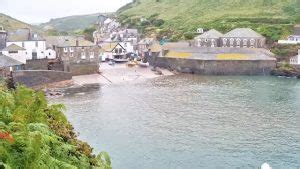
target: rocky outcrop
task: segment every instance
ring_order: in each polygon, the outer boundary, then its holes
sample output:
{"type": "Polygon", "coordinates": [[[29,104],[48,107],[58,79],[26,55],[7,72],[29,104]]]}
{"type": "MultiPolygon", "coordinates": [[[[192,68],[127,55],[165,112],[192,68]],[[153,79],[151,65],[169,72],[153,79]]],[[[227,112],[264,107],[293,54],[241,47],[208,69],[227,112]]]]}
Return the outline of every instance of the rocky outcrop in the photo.
{"type": "Polygon", "coordinates": [[[300,79],[300,71],[291,70],[287,70],[275,69],[276,70],[271,71],[271,75],[276,76],[291,77],[300,79]]]}

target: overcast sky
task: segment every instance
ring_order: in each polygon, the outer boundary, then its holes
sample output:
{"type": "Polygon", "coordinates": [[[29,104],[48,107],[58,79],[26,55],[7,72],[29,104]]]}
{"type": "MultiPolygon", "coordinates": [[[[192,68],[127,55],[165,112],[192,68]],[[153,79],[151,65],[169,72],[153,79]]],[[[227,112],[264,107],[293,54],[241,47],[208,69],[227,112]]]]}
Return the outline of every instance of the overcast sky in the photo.
{"type": "Polygon", "coordinates": [[[51,18],[55,18],[73,15],[89,14],[103,12],[111,12],[115,11],[122,6],[132,1],[130,0],[0,0],[0,13],[3,13],[22,21],[29,23],[40,23],[49,21],[51,18]]]}

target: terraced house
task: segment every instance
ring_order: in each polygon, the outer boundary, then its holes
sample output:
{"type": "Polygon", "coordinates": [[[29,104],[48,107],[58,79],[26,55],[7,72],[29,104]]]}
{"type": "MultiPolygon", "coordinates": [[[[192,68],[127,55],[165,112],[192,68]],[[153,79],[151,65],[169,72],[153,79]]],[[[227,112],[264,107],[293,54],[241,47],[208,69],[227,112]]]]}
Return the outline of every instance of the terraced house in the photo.
{"type": "Polygon", "coordinates": [[[47,43],[51,44],[53,49],[56,51],[58,59],[62,61],[64,66],[64,71],[70,72],[74,75],[78,75],[89,74],[97,73],[99,70],[99,54],[100,48],[93,43],[84,39],[83,37],[65,36],[61,36],[57,37],[51,36],[53,37],[46,37],[47,41],[47,43]]]}

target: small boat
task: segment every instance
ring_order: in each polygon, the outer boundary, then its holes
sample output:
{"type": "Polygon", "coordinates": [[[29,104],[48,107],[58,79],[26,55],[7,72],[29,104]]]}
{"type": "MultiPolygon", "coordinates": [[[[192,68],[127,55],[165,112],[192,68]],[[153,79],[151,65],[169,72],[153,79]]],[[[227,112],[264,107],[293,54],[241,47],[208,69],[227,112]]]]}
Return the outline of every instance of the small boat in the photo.
{"type": "Polygon", "coordinates": [[[140,61],[139,66],[142,67],[146,68],[150,66],[151,65],[147,62],[145,63],[141,62],[140,61]]]}
{"type": "Polygon", "coordinates": [[[120,63],[128,62],[128,59],[112,59],[115,61],[113,62],[120,63]]]}
{"type": "Polygon", "coordinates": [[[127,63],[128,68],[129,67],[133,67],[137,65],[137,63],[133,61],[131,61],[127,63]]]}
{"type": "Polygon", "coordinates": [[[112,66],[116,63],[115,62],[111,60],[107,63],[112,66]]]}

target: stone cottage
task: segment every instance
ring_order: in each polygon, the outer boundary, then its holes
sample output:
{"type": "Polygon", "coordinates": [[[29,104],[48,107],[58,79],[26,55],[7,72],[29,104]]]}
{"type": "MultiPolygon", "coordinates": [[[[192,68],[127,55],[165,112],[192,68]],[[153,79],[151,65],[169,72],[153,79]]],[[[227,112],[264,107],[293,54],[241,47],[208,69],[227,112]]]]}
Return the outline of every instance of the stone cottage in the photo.
{"type": "Polygon", "coordinates": [[[253,30],[249,28],[237,28],[227,33],[223,36],[221,38],[221,47],[232,47],[241,48],[239,47],[246,48],[265,48],[266,38],[261,35],[253,30]]]}
{"type": "Polygon", "coordinates": [[[195,46],[202,47],[219,47],[220,45],[220,39],[223,35],[223,34],[214,29],[212,29],[196,37],[195,38],[195,46]]]}
{"type": "Polygon", "coordinates": [[[99,53],[100,49],[99,47],[94,45],[94,43],[86,40],[82,37],[66,36],[60,36],[56,37],[46,37],[47,43],[51,44],[53,49],[56,51],[57,57],[57,58],[63,62],[64,67],[64,71],[69,72],[70,72],[74,75],[78,75],[91,74],[97,73],[99,70],[99,53]]]}

